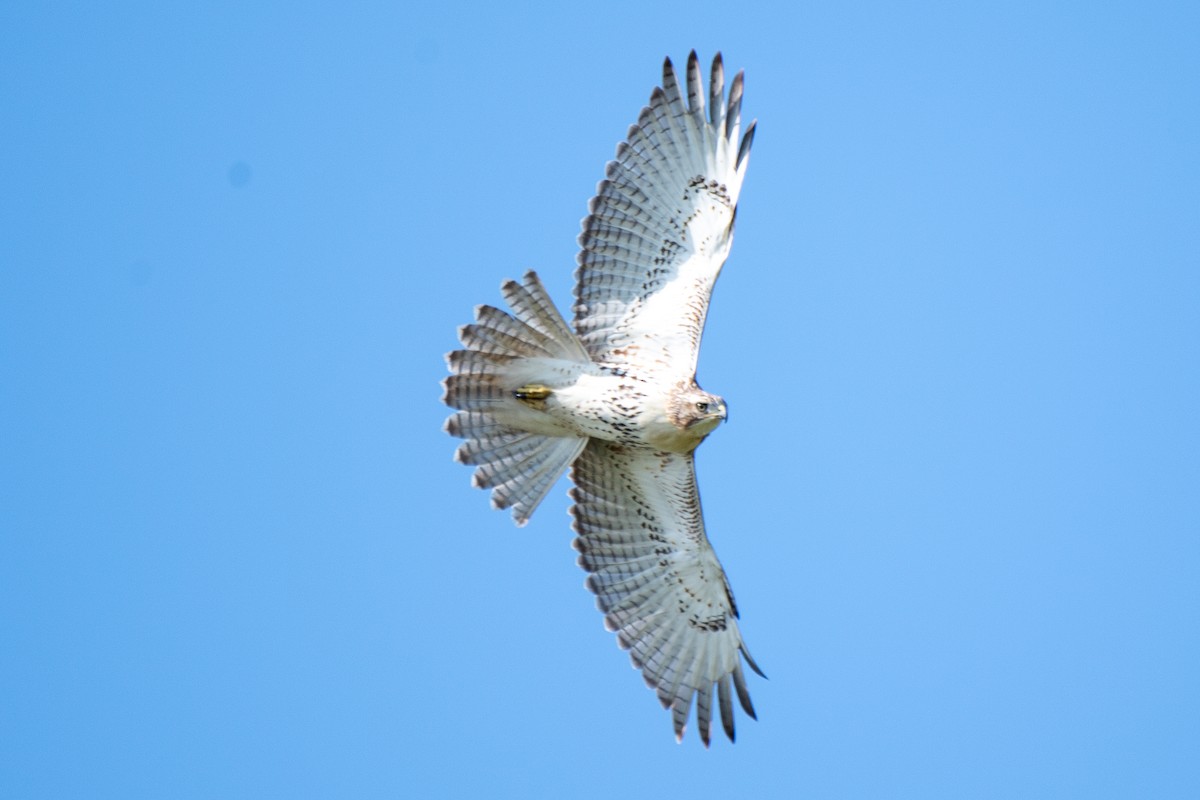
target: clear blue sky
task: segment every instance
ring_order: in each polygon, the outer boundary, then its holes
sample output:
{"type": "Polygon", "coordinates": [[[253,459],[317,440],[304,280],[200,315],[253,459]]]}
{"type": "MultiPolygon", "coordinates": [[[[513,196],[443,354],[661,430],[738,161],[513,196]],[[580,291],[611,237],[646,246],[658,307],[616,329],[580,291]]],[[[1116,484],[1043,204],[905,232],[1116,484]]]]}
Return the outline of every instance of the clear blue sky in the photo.
{"type": "Polygon", "coordinates": [[[0,796],[16,798],[513,797],[1197,797],[1200,793],[1200,18],[1196,3],[719,3],[256,5],[3,3],[0,24],[0,796]],[[564,483],[521,531],[487,505],[440,429],[442,358],[476,303],[499,301],[499,281],[536,267],[562,306],[569,302],[577,226],[606,161],[654,87],[665,54],[681,62],[692,48],[747,71],[745,115],[760,120],[731,259],[715,292],[698,377],[730,402],[731,418],[698,452],[709,531],[738,596],[746,639],[770,680],[750,679],[761,721],[740,720],[738,744],[674,743],[668,719],[603,627],[571,551],[564,483]]]}

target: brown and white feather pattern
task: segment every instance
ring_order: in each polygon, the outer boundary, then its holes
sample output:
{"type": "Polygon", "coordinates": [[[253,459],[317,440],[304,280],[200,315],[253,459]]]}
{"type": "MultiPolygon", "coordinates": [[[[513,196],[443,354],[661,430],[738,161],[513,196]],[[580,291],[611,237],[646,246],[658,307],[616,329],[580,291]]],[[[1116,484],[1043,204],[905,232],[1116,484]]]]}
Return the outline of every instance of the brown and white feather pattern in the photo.
{"type": "Polygon", "coordinates": [[[738,72],[725,98],[723,65],[719,54],[712,63],[707,105],[698,59],[693,51],[687,62],[685,98],[669,58],[663,66],[663,86],[657,89],[609,163],[581,227],[575,307],[575,329],[595,362],[619,364],[632,374],[692,377],[711,291],[731,246],[736,207],[754,134],[754,123],[739,140],[743,77],[738,72]]]}
{"type": "Polygon", "coordinates": [[[586,584],[595,594],[607,628],[616,633],[620,646],[630,651],[631,659],[662,704],[672,712],[676,737],[682,739],[694,696],[696,700],[696,720],[702,742],[709,744],[715,687],[722,726],[731,740],[735,737],[731,685],[746,713],[755,716],[745,683],[741,658],[761,674],[746,650],[738,627],[736,607],[722,568],[706,536],[695,478],[693,455],[668,453],[592,439],[572,467],[575,531],[580,566],[591,573],[586,584]]]}
{"type": "Polygon", "coordinates": [[[758,672],[742,640],[732,593],[706,534],[694,472],[694,450],[716,423],[712,401],[724,418],[724,401],[701,392],[694,380],[697,352],[713,284],[729,252],[736,207],[755,126],[740,137],[741,74],[734,79],[726,97],[722,61],[715,57],[707,93],[695,52],[689,56],[683,91],[668,59],[661,84],[618,149],[584,219],[576,287],[575,332],[566,325],[534,272],[501,287],[512,313],[489,306],[477,306],[475,322],[458,329],[463,348],[449,354],[444,402],[459,410],[446,421],[446,431],[463,439],[455,458],[475,466],[474,485],[491,489],[493,506],[511,509],[517,525],[525,524],[560,474],[571,466],[575,546],[606,622],[671,715],[676,735],[681,739],[694,701],[700,737],[708,746],[714,714],[731,740],[734,735],[734,699],[753,717],[742,661],[758,672]]]}
{"type": "Polygon", "coordinates": [[[569,431],[538,431],[526,423],[541,419],[513,397],[514,373],[528,363],[571,366],[589,360],[581,344],[558,313],[535,272],[529,271],[522,282],[505,281],[501,289],[515,316],[489,305],[475,307],[476,322],[459,328],[459,338],[466,349],[449,352],[445,359],[451,375],[443,380],[445,403],[459,410],[447,419],[444,428],[450,435],[467,440],[455,452],[456,461],[476,466],[472,481],[476,487],[490,489],[494,508],[511,508],[516,525],[523,526],[554,484],[585,446],[586,438],[570,435],[569,431]]]}

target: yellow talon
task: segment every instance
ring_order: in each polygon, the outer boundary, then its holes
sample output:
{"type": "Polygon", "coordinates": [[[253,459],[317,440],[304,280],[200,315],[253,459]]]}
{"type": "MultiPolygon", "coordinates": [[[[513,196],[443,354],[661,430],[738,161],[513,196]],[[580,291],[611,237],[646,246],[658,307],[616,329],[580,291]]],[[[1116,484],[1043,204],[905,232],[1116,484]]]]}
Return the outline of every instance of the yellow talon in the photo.
{"type": "Polygon", "coordinates": [[[513,392],[514,397],[520,400],[543,400],[547,398],[552,394],[552,390],[548,387],[542,384],[528,384],[515,389],[513,392]]]}

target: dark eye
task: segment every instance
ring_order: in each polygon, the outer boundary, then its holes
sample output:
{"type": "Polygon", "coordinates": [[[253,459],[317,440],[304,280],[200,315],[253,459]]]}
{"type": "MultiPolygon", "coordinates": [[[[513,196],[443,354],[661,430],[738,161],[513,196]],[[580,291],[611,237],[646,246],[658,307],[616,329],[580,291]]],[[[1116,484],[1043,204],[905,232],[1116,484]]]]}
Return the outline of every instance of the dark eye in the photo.
{"type": "Polygon", "coordinates": [[[707,413],[709,409],[709,403],[701,401],[696,403],[695,406],[697,410],[702,413],[707,413]]]}

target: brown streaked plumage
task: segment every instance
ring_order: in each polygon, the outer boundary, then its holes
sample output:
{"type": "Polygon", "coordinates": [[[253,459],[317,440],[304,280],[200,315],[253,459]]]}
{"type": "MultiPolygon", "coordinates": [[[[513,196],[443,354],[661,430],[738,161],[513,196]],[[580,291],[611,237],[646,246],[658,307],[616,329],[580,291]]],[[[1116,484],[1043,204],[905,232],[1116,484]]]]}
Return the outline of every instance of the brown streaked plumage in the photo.
{"type": "Polygon", "coordinates": [[[713,60],[707,93],[694,51],[687,61],[685,98],[670,60],[665,61],[662,82],[609,163],[582,224],[572,330],[560,315],[534,272],[500,287],[512,313],[489,306],[477,306],[475,323],[459,328],[463,349],[448,354],[444,402],[458,410],[447,420],[446,431],[465,440],[455,453],[458,460],[475,466],[474,485],[490,489],[494,507],[511,508],[515,522],[523,526],[560,475],[571,468],[575,547],[607,626],[671,715],[676,736],[681,740],[694,700],[700,739],[708,746],[714,705],[728,738],[734,739],[733,695],[753,718],[741,662],[760,673],[743,644],[732,593],[706,534],[695,477],[694,450],[728,414],[725,401],[695,383],[696,362],[711,291],[731,247],[737,201],[747,165],[755,125],[740,133],[742,74],[735,76],[726,99],[721,56],[713,60]]]}

